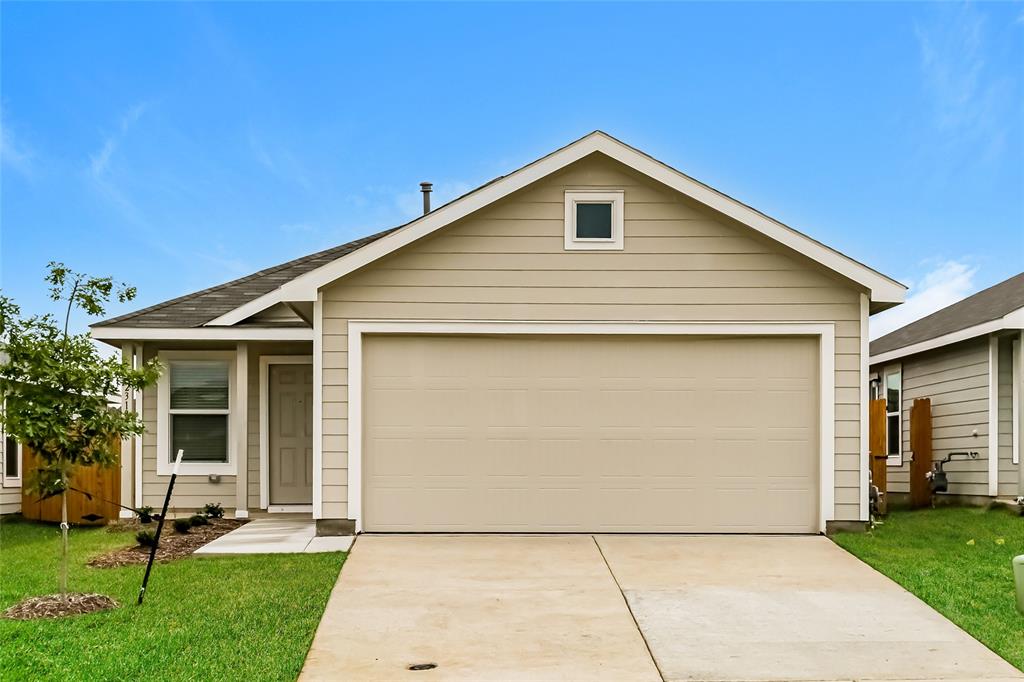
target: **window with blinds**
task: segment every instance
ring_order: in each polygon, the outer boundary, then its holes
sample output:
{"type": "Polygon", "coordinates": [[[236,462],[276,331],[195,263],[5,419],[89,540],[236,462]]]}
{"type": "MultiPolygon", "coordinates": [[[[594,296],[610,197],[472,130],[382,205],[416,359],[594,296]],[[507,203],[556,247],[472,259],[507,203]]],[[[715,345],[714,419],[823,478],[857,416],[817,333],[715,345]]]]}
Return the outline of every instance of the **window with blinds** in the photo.
{"type": "Polygon", "coordinates": [[[225,361],[205,360],[173,361],[169,364],[170,400],[169,406],[171,447],[169,455],[172,462],[179,449],[184,451],[183,462],[226,463],[228,459],[229,421],[229,363],[225,361]]]}

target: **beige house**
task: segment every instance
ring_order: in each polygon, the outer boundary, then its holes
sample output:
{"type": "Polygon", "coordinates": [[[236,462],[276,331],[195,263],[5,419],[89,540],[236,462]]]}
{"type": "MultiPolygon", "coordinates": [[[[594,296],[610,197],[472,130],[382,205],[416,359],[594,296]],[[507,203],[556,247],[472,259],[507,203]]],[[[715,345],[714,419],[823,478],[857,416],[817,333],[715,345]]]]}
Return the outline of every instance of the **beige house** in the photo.
{"type": "Polygon", "coordinates": [[[866,430],[869,314],[902,302],[904,286],[599,131],[399,227],[96,325],[93,336],[120,347],[129,361],[160,357],[167,369],[159,386],[132,399],[150,429],[123,457],[123,499],[158,505],[177,448],[186,453],[173,504],[184,509],[217,500],[240,517],[256,511],[311,513],[323,531],[562,531],[818,533],[835,524],[862,523],[868,516],[866,430]]]}
{"type": "Polygon", "coordinates": [[[1024,494],[1020,462],[1022,409],[1021,405],[1024,314],[1024,273],[1020,274],[871,342],[870,348],[871,375],[869,392],[872,398],[886,398],[886,436],[888,463],[888,492],[897,501],[909,491],[910,462],[912,458],[909,412],[916,398],[931,399],[933,461],[941,460],[952,452],[963,453],[945,466],[949,483],[948,495],[960,496],[963,501],[987,502],[995,498],[1013,499],[1024,494]]]}

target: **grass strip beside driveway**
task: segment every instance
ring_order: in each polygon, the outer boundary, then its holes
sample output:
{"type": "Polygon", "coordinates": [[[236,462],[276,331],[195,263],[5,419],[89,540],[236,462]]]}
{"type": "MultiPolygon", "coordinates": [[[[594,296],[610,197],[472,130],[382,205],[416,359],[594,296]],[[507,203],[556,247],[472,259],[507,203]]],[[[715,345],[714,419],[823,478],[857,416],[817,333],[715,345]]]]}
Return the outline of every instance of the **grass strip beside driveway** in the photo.
{"type": "Polygon", "coordinates": [[[1019,669],[1024,670],[1024,617],[1016,611],[1011,559],[1024,552],[1024,519],[1003,509],[947,508],[914,511],[895,511],[870,533],[841,533],[834,537],[835,542],[913,593],[1019,669]]]}
{"type": "MultiPolygon", "coordinates": [[[[13,621],[0,618],[0,680],[59,679],[67,680],[154,679],[294,680],[300,670],[330,592],[345,558],[341,553],[188,558],[155,566],[143,607],[134,605],[145,566],[108,569],[87,568],[84,563],[93,556],[135,542],[132,534],[87,528],[71,530],[70,591],[104,593],[123,604],[113,611],[55,620],[13,621]]],[[[28,596],[55,592],[59,550],[58,531],[56,527],[6,519],[0,523],[0,611],[28,596]]]]}

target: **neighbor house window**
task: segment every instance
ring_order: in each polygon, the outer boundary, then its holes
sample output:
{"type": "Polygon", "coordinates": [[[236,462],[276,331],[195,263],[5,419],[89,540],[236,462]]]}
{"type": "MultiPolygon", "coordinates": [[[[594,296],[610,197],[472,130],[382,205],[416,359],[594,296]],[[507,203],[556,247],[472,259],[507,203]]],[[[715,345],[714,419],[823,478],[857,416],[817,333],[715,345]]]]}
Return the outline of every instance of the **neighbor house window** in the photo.
{"type": "Polygon", "coordinates": [[[566,250],[622,250],[624,246],[623,207],[623,190],[576,190],[565,192],[565,241],[564,246],[566,250]]]}
{"type": "Polygon", "coordinates": [[[160,421],[157,434],[162,447],[158,448],[158,474],[168,474],[179,449],[183,451],[182,474],[211,474],[232,473],[231,409],[234,353],[165,352],[160,355],[165,371],[159,385],[160,421]]]}
{"type": "Polygon", "coordinates": [[[2,464],[3,468],[2,475],[2,482],[4,487],[20,487],[22,475],[22,449],[20,443],[14,438],[9,436],[2,439],[2,464]]]}
{"type": "Polygon", "coordinates": [[[902,374],[900,365],[885,369],[884,378],[884,397],[886,401],[886,422],[887,464],[891,466],[902,466],[902,374]]]}

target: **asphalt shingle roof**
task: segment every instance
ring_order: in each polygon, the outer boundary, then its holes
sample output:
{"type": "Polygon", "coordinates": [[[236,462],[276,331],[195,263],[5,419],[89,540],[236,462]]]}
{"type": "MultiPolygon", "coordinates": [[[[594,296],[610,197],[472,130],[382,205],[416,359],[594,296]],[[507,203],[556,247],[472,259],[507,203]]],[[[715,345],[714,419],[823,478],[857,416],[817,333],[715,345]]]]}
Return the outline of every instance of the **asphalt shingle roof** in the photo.
{"type": "Polygon", "coordinates": [[[1024,306],[1024,272],[918,320],[877,339],[870,344],[871,356],[882,354],[1000,318],[1024,306]]]}
{"type": "Polygon", "coordinates": [[[173,299],[130,313],[96,323],[91,326],[116,326],[158,328],[179,328],[198,327],[270,291],[295,278],[356,250],[388,234],[398,228],[393,228],[268,268],[238,279],[173,299]]]}

